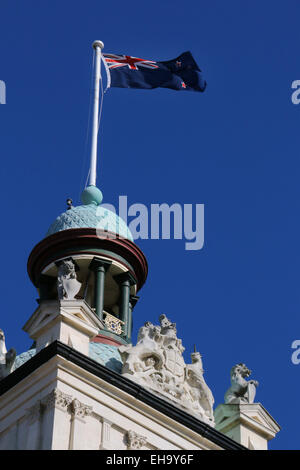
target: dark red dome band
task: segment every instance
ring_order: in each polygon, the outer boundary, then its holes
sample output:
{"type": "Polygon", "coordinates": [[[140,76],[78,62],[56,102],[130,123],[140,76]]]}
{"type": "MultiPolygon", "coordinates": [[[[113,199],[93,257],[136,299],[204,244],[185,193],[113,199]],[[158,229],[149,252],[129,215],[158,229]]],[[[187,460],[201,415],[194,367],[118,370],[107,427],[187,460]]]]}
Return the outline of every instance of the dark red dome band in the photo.
{"type": "Polygon", "coordinates": [[[111,233],[90,228],[78,228],[61,231],[51,235],[45,238],[36,245],[29,256],[27,268],[29,276],[34,285],[37,286],[40,275],[44,268],[49,264],[57,259],[59,253],[66,253],[70,256],[81,253],[86,249],[88,253],[97,256],[101,250],[106,251],[104,255],[116,261],[124,260],[130,265],[129,269],[137,280],[137,287],[138,291],[142,287],[146,280],[148,272],[148,266],[147,261],[143,253],[136,244],[129,240],[111,233]]]}

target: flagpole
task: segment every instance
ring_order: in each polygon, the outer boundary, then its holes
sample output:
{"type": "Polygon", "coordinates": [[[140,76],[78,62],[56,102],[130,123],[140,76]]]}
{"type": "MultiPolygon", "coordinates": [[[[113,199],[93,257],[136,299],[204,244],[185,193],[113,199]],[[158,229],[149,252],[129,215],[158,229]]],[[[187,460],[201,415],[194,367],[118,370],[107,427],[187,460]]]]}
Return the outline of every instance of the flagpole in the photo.
{"type": "Polygon", "coordinates": [[[93,113],[92,136],[91,150],[90,169],[89,185],[96,186],[97,159],[97,145],[98,133],[99,121],[99,97],[101,74],[101,51],[104,47],[104,42],[97,40],[93,42],[93,47],[95,50],[95,71],[94,94],[93,113]]]}

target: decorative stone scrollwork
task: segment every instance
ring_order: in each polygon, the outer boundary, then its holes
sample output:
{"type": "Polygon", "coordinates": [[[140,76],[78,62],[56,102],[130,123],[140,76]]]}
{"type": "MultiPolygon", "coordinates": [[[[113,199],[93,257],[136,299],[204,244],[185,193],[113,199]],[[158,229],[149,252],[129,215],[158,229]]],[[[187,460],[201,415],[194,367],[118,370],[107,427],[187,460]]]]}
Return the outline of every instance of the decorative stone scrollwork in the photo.
{"type": "Polygon", "coordinates": [[[245,364],[240,363],[232,367],[230,375],[231,375],[231,387],[227,391],[224,398],[226,404],[250,403],[254,403],[254,399],[256,394],[256,389],[259,383],[255,380],[250,380],[248,381],[245,379],[251,375],[251,370],[249,370],[245,364]]]}
{"type": "Polygon", "coordinates": [[[139,449],[146,444],[147,440],[147,438],[138,434],[135,432],[131,430],[129,430],[126,435],[127,445],[127,449],[130,450],[137,450],[139,449]]]}
{"type": "Polygon", "coordinates": [[[58,267],[57,283],[57,287],[58,295],[59,300],[74,300],[76,295],[79,291],[81,287],[81,283],[77,279],[75,269],[75,265],[72,259],[68,259],[61,261],[58,267]]]}
{"type": "Polygon", "coordinates": [[[55,388],[45,397],[43,398],[42,403],[44,411],[49,410],[55,407],[65,412],[69,412],[76,418],[83,419],[87,416],[92,415],[93,411],[92,407],[82,403],[77,399],[55,388]]]}
{"type": "Polygon", "coordinates": [[[106,327],[111,331],[119,335],[121,335],[123,331],[122,329],[122,325],[125,323],[114,316],[108,313],[105,313],[105,317],[104,322],[106,327]]]}
{"type": "Polygon", "coordinates": [[[123,361],[122,375],[150,389],[156,393],[163,396],[189,411],[210,425],[214,425],[213,408],[214,399],[212,393],[204,381],[202,363],[200,354],[196,352],[192,354],[192,364],[186,364],[182,354],[184,350],[181,339],[177,338],[176,324],[169,321],[165,314],[159,317],[160,326],[147,322],[139,331],[136,346],[122,346],[118,348],[123,361]]]}
{"type": "Polygon", "coordinates": [[[72,396],[65,393],[56,388],[55,388],[43,399],[42,403],[46,410],[51,408],[56,407],[63,411],[68,411],[69,406],[72,402],[72,396]]]}
{"type": "Polygon", "coordinates": [[[72,402],[71,410],[72,410],[73,417],[81,419],[87,418],[86,417],[91,415],[93,411],[91,406],[88,406],[82,403],[77,399],[74,399],[72,402]]]}

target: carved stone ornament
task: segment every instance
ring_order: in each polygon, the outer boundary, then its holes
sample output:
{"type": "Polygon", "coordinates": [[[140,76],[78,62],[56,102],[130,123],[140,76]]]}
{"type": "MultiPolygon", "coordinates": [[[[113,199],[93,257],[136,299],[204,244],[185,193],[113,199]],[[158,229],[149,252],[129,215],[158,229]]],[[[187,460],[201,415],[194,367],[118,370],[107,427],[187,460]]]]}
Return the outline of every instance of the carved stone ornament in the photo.
{"type": "Polygon", "coordinates": [[[247,381],[246,378],[250,376],[251,372],[245,364],[241,363],[232,367],[230,375],[231,375],[231,387],[227,391],[224,398],[226,404],[252,403],[254,403],[256,393],[256,389],[259,383],[255,380],[251,380],[247,381]]]}
{"type": "Polygon", "coordinates": [[[131,430],[130,429],[127,433],[127,449],[130,450],[137,450],[139,449],[146,444],[147,440],[147,438],[138,434],[135,432],[131,430]]]}
{"type": "Polygon", "coordinates": [[[0,380],[4,378],[8,375],[14,370],[16,354],[16,349],[12,348],[8,351],[7,352],[5,341],[5,336],[3,330],[0,329],[0,380]]]}
{"type": "Polygon", "coordinates": [[[210,425],[214,425],[213,408],[214,399],[210,390],[204,381],[202,363],[200,353],[192,353],[192,364],[186,364],[182,355],[184,348],[181,339],[177,338],[176,324],[169,321],[165,314],[159,317],[160,326],[147,322],[140,328],[136,346],[122,346],[118,348],[123,361],[122,375],[159,394],[174,402],[210,425]]]}
{"type": "Polygon", "coordinates": [[[59,300],[74,300],[79,291],[81,287],[81,283],[77,279],[75,269],[75,265],[72,259],[66,259],[61,262],[58,267],[57,284],[58,296],[59,300]]]}
{"type": "Polygon", "coordinates": [[[74,417],[76,418],[83,419],[86,417],[91,415],[92,413],[92,407],[90,406],[85,405],[78,400],[79,399],[74,399],[72,402],[72,412],[74,417]]]}
{"type": "Polygon", "coordinates": [[[72,401],[72,396],[65,393],[56,388],[55,388],[42,400],[43,406],[44,406],[46,410],[54,407],[58,408],[63,411],[68,411],[68,409],[72,401]]]}

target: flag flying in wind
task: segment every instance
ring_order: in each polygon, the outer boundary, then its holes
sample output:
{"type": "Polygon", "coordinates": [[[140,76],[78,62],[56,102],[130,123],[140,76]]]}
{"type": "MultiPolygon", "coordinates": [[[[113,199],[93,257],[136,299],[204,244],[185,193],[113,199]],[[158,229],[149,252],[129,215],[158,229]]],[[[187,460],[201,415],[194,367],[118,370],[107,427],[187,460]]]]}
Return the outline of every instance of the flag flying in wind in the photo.
{"type": "Polygon", "coordinates": [[[110,82],[109,86],[115,87],[130,88],[151,89],[160,87],[177,90],[196,91],[203,92],[206,87],[206,82],[202,76],[201,71],[190,52],[185,52],[178,57],[172,60],[158,62],[125,55],[120,55],[104,53],[103,58],[104,63],[110,75],[110,82]]]}

